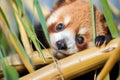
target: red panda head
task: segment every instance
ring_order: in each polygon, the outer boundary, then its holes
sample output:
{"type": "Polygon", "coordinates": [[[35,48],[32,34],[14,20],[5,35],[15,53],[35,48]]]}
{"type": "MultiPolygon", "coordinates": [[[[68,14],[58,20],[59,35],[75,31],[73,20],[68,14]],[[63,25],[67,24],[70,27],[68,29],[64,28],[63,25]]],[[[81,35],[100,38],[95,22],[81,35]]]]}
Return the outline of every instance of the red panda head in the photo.
{"type": "MultiPolygon", "coordinates": [[[[57,58],[62,58],[75,53],[79,51],[83,50],[91,46],[92,36],[92,28],[91,15],[89,2],[87,2],[83,0],[67,0],[56,9],[51,13],[47,20],[47,26],[51,42],[51,46],[54,54],[57,58]]],[[[95,18],[96,30],[97,35],[106,35],[106,24],[104,20],[103,15],[99,12],[97,8],[95,8],[95,18]]]]}

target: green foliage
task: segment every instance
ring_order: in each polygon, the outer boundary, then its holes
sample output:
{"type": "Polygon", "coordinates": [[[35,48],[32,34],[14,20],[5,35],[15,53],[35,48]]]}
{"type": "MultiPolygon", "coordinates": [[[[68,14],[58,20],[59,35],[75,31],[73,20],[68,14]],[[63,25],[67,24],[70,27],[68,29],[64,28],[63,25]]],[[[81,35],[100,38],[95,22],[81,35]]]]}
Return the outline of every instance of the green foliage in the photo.
{"type": "Polygon", "coordinates": [[[104,15],[109,29],[113,38],[119,37],[118,36],[118,32],[117,28],[113,19],[112,13],[108,5],[108,4],[107,0],[99,0],[99,1],[101,5],[102,10],[104,15]]]}
{"type": "Polygon", "coordinates": [[[96,32],[95,23],[94,10],[94,6],[93,1],[95,0],[90,0],[90,5],[91,9],[90,7],[91,11],[92,23],[92,28],[93,40],[94,40],[96,36],[96,32]]]}
{"type": "MultiPolygon", "coordinates": [[[[16,51],[21,53],[22,54],[18,54],[21,55],[20,59],[21,57],[23,61],[24,58],[25,62],[29,63],[29,65],[24,64],[27,66],[33,66],[33,64],[26,52],[23,47],[16,35],[11,31],[10,26],[6,17],[2,9],[1,8],[0,6],[0,13],[2,16],[6,24],[5,30],[6,29],[8,32],[10,38],[10,34],[12,36],[13,40],[13,41],[11,39],[11,42],[14,42],[16,43],[15,46],[16,44],[19,49],[18,51],[16,48],[16,51]]],[[[13,45],[15,48],[14,44],[13,45]]]]}
{"type": "Polygon", "coordinates": [[[38,0],[34,0],[34,2],[33,2],[35,7],[36,7],[40,21],[41,25],[42,25],[42,29],[43,29],[45,35],[48,42],[49,44],[50,42],[49,37],[46,25],[46,21],[44,17],[39,3],[38,0]]]}
{"type": "Polygon", "coordinates": [[[1,29],[0,31],[0,45],[2,45],[5,50],[5,52],[8,52],[9,50],[9,45],[7,40],[3,32],[2,31],[1,29]]]}
{"type": "Polygon", "coordinates": [[[0,46],[0,62],[1,66],[5,79],[6,80],[19,80],[19,76],[16,70],[14,70],[16,69],[8,65],[6,60],[5,60],[3,55],[5,55],[5,51],[3,49],[2,50],[0,46]]]}
{"type": "Polygon", "coordinates": [[[16,6],[18,4],[20,5],[16,7],[18,8],[21,13],[22,11],[22,15],[18,12],[15,11],[15,12],[18,16],[23,25],[24,28],[28,36],[35,46],[36,48],[43,60],[45,63],[45,59],[43,53],[42,53],[40,45],[42,45],[39,41],[36,35],[33,24],[32,24],[28,18],[28,17],[25,10],[24,11],[24,7],[21,2],[20,0],[20,4],[18,0],[16,0],[16,6]]]}
{"type": "Polygon", "coordinates": [[[16,44],[20,50],[22,54],[21,54],[25,61],[27,61],[27,64],[28,62],[30,66],[34,66],[33,63],[27,54],[22,45],[18,39],[15,35],[11,33],[12,37],[14,38],[14,42],[16,42],[16,44]]]}
{"type": "Polygon", "coordinates": [[[21,0],[14,0],[16,4],[18,10],[21,15],[24,13],[24,8],[23,4],[21,0]]]}

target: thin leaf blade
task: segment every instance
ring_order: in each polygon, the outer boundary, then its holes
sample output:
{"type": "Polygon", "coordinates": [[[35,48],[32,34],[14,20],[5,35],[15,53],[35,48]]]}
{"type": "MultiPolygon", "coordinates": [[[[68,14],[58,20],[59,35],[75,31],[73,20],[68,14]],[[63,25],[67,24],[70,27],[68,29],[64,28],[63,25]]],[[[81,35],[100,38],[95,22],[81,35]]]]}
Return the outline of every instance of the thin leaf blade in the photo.
{"type": "Polygon", "coordinates": [[[36,7],[38,14],[42,27],[43,30],[46,38],[49,44],[50,42],[49,37],[46,25],[46,21],[43,14],[39,3],[38,0],[34,0],[34,2],[33,2],[35,7],[36,7]]]}
{"type": "Polygon", "coordinates": [[[107,0],[99,0],[100,2],[101,7],[104,15],[109,29],[113,38],[119,37],[118,36],[118,31],[114,21],[113,18],[110,8],[109,8],[107,0]]]}
{"type": "Polygon", "coordinates": [[[5,59],[4,58],[2,54],[6,54],[4,53],[5,51],[1,49],[0,50],[0,61],[3,73],[4,76],[6,80],[19,80],[19,76],[16,70],[14,70],[16,69],[12,67],[7,64],[5,59]]]}

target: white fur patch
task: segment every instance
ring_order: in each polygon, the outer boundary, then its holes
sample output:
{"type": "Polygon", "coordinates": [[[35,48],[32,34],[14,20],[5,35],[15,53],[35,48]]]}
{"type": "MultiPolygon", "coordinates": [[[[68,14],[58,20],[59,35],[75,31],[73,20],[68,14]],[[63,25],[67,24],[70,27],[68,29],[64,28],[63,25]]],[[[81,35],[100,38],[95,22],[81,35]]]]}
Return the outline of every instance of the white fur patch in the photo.
{"type": "Polygon", "coordinates": [[[75,40],[75,34],[68,30],[66,30],[56,33],[54,33],[50,34],[51,46],[55,48],[57,48],[56,43],[57,41],[61,40],[65,40],[66,43],[68,48],[67,50],[64,50],[60,51],[68,55],[73,54],[78,51],[76,44],[74,38],[75,40]]]}
{"type": "Polygon", "coordinates": [[[64,19],[63,22],[61,21],[63,23],[66,25],[68,24],[71,19],[71,17],[67,14],[63,14],[65,15],[60,14],[64,12],[65,8],[63,9],[64,8],[60,8],[53,13],[51,15],[47,20],[47,24],[48,26],[51,25],[51,24],[59,21],[59,17],[62,15],[63,19],[64,19]]]}
{"type": "Polygon", "coordinates": [[[70,16],[66,16],[64,19],[64,24],[66,25],[70,22],[71,18],[70,16]]]}
{"type": "Polygon", "coordinates": [[[80,34],[84,34],[88,31],[87,30],[86,28],[80,28],[79,32],[77,33],[80,34]]]}
{"type": "Polygon", "coordinates": [[[55,15],[50,16],[50,18],[48,18],[47,23],[47,25],[50,25],[58,20],[58,15],[56,14],[57,15],[53,14],[55,15]]]}
{"type": "Polygon", "coordinates": [[[47,25],[51,25],[53,23],[57,22],[59,18],[61,12],[62,13],[63,12],[63,8],[60,8],[60,9],[56,11],[52,14],[51,15],[47,20],[47,25]]]}

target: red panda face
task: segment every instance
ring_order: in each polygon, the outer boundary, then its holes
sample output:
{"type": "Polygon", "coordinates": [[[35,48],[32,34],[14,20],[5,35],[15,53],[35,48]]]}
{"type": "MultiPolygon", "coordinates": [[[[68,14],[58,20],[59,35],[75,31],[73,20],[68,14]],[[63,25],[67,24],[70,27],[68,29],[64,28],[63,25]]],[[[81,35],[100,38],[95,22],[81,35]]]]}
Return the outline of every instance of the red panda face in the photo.
{"type": "MultiPolygon", "coordinates": [[[[92,32],[91,15],[89,3],[84,1],[85,0],[74,0],[76,1],[69,2],[65,4],[65,3],[58,8],[48,17],[47,22],[47,26],[50,38],[51,44],[52,49],[54,54],[57,58],[62,58],[75,53],[79,51],[83,50],[91,46],[92,40],[92,32]]],[[[105,21],[104,23],[102,20],[104,18],[100,16],[102,16],[100,12],[96,9],[95,12],[96,19],[96,23],[97,35],[101,34],[102,35],[106,35],[105,30],[103,30],[103,28],[105,29],[106,27],[105,21]]]]}

